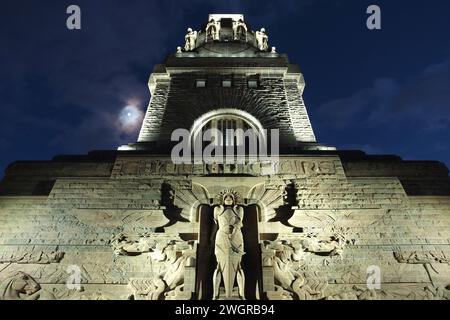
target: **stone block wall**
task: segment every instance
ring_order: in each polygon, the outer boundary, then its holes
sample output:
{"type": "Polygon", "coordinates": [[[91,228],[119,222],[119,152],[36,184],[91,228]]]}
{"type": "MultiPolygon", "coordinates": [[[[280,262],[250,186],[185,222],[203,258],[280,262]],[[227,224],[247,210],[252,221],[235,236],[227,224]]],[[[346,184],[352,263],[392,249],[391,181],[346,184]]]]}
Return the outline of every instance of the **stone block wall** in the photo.
{"type": "Polygon", "coordinates": [[[167,144],[174,129],[180,128],[191,129],[196,119],[200,118],[203,114],[216,109],[236,109],[245,111],[259,120],[265,129],[280,129],[280,144],[285,145],[294,145],[298,142],[316,142],[302,96],[301,74],[287,74],[287,65],[272,69],[267,66],[259,66],[256,61],[257,68],[241,68],[237,66],[210,71],[198,70],[189,66],[175,66],[183,70],[166,68],[174,74],[167,73],[163,78],[157,77],[151,78],[154,84],[151,101],[139,136],[138,142],[160,141],[167,144]],[[258,83],[258,88],[249,88],[247,83],[248,79],[256,79],[258,83]],[[196,88],[196,79],[206,80],[206,88],[196,88]],[[232,79],[232,88],[221,87],[224,79],[232,79]]]}
{"type": "Polygon", "coordinates": [[[265,279],[265,284],[273,289],[263,288],[266,297],[280,299],[424,299],[449,297],[446,287],[450,282],[450,196],[408,195],[400,180],[413,176],[417,181],[434,179],[448,180],[445,171],[417,177],[418,167],[405,173],[409,163],[381,166],[382,175],[375,170],[350,171],[350,165],[335,155],[323,154],[319,157],[295,155],[281,159],[280,171],[275,175],[263,174],[259,171],[249,171],[245,180],[229,177],[225,185],[217,174],[211,176],[205,171],[192,169],[190,174],[180,170],[148,166],[161,158],[146,155],[119,157],[112,163],[30,163],[10,168],[1,184],[3,194],[0,198],[0,285],[21,271],[33,277],[47,294],[59,299],[117,299],[136,298],[182,299],[194,297],[195,259],[195,245],[200,233],[198,220],[185,220],[181,205],[184,199],[190,199],[188,205],[198,201],[210,204],[220,188],[214,185],[235,186],[252,203],[261,204],[273,211],[270,219],[260,218],[259,230],[261,245],[275,255],[291,248],[295,255],[289,255],[286,266],[263,254],[263,268],[270,271],[278,264],[299,279],[296,287],[283,287],[276,275],[265,279]],[[15,195],[28,178],[36,183],[45,177],[55,180],[48,195],[15,195]],[[374,266],[381,270],[381,289],[372,290],[367,289],[368,268],[374,266]],[[73,265],[81,270],[82,292],[68,290],[66,283],[73,274],[73,265]],[[169,260],[171,249],[182,260],[184,269],[177,270],[169,260]],[[262,180],[267,191],[247,192],[243,184],[254,184],[259,187],[262,180]],[[190,187],[190,181],[203,184],[211,198],[198,194],[205,189],[190,187]],[[158,294],[157,276],[163,277],[168,285],[158,294]],[[184,282],[167,278],[171,272],[185,275],[184,282]]]}

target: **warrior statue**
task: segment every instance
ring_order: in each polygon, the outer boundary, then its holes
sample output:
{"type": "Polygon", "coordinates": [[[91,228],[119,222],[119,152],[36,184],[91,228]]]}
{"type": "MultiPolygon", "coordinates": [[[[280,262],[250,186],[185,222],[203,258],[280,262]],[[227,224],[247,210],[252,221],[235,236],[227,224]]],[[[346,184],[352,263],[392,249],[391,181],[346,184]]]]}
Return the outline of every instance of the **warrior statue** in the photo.
{"type": "Polygon", "coordinates": [[[243,40],[247,41],[247,27],[243,20],[241,19],[237,20],[239,21],[233,22],[233,26],[234,40],[243,40]]]}
{"type": "Polygon", "coordinates": [[[215,40],[219,40],[219,37],[220,23],[215,21],[214,19],[211,19],[208,23],[206,27],[206,41],[210,40],[208,39],[215,40]]]}
{"type": "Polygon", "coordinates": [[[222,200],[222,204],[214,209],[214,221],[218,225],[218,229],[215,240],[215,254],[217,262],[217,267],[214,273],[213,279],[214,299],[218,299],[220,294],[220,285],[222,279],[225,290],[225,296],[219,298],[228,299],[233,298],[233,292],[235,281],[237,281],[239,298],[244,300],[244,286],[245,280],[244,273],[241,267],[241,263],[242,257],[245,253],[244,248],[243,236],[241,231],[243,218],[243,207],[236,204],[236,196],[232,191],[228,191],[223,194],[222,200]]]}
{"type": "Polygon", "coordinates": [[[196,42],[197,38],[197,31],[193,31],[191,28],[187,28],[187,33],[185,37],[185,51],[191,51],[195,49],[196,42]]]}
{"type": "Polygon", "coordinates": [[[258,48],[262,51],[267,51],[268,49],[268,37],[264,28],[260,28],[262,29],[260,31],[256,31],[256,38],[258,46],[258,48]]]}

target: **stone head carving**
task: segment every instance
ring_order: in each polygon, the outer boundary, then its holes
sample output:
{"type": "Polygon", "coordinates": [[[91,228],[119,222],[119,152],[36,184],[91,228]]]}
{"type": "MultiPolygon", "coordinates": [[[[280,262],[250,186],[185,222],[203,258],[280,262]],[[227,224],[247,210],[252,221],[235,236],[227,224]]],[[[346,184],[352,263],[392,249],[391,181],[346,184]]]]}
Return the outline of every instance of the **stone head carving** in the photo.
{"type": "Polygon", "coordinates": [[[231,193],[229,194],[224,195],[223,200],[224,205],[231,206],[235,203],[235,201],[234,197],[231,193]]]}
{"type": "Polygon", "coordinates": [[[239,204],[240,202],[240,198],[239,194],[235,191],[231,189],[227,189],[219,193],[218,197],[217,198],[217,203],[221,205],[229,206],[233,206],[239,204]]]}
{"type": "MultiPolygon", "coordinates": [[[[10,277],[4,280],[4,281],[0,286],[0,300],[16,300],[27,299],[27,297],[31,297],[41,289],[40,285],[30,276],[23,272],[19,271],[10,277]]],[[[36,300],[38,297],[36,295],[36,300]]]]}
{"type": "Polygon", "coordinates": [[[30,276],[23,272],[18,272],[16,276],[15,280],[13,283],[13,287],[18,291],[27,295],[30,295],[40,290],[40,285],[30,276]]]}

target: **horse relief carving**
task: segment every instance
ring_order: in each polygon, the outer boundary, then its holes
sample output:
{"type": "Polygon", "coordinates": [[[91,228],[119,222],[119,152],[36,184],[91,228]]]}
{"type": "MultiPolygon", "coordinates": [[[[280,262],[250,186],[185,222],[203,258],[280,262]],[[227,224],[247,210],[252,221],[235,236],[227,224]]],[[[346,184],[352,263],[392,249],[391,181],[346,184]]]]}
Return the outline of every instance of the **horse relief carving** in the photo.
{"type": "Polygon", "coordinates": [[[286,241],[273,242],[267,241],[263,253],[263,266],[269,266],[273,267],[274,280],[275,286],[275,294],[272,292],[268,292],[268,298],[287,300],[295,299],[306,300],[316,300],[324,297],[324,290],[327,286],[327,282],[319,275],[304,269],[301,262],[304,250],[300,243],[290,243],[286,241]]]}
{"type": "Polygon", "coordinates": [[[342,256],[346,244],[351,243],[346,230],[333,228],[330,235],[321,235],[313,232],[297,235],[295,237],[283,236],[279,240],[273,241],[264,241],[262,248],[262,262],[264,267],[273,270],[275,291],[267,292],[268,299],[285,299],[316,300],[325,298],[324,290],[326,289],[328,284],[326,279],[321,275],[306,268],[306,261],[310,255],[322,256],[326,258],[332,258],[336,256],[342,256]]]}
{"type": "Polygon", "coordinates": [[[134,292],[132,296],[133,299],[158,300],[175,296],[179,299],[191,297],[191,293],[182,291],[186,280],[187,268],[195,268],[196,252],[195,243],[154,236],[153,234],[131,235],[122,233],[112,239],[113,251],[118,255],[122,255],[133,256],[143,254],[148,254],[151,259],[156,263],[161,265],[160,272],[150,279],[130,279],[129,285],[133,288],[134,292]]]}
{"type": "Polygon", "coordinates": [[[56,300],[55,296],[49,292],[41,288],[38,282],[29,275],[23,272],[19,271],[3,280],[0,285],[0,300],[56,300]]]}

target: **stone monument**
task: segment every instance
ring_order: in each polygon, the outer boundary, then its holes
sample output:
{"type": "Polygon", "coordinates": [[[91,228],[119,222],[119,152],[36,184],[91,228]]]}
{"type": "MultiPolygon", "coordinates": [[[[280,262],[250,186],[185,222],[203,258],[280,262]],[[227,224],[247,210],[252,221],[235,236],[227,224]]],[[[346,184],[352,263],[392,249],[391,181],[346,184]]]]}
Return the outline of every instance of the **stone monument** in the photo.
{"type": "Polygon", "coordinates": [[[448,299],[450,295],[450,181],[447,167],[439,161],[405,161],[394,155],[369,155],[359,150],[337,150],[316,140],[303,97],[305,82],[301,69],[280,52],[281,45],[271,48],[267,30],[254,31],[241,14],[211,14],[197,33],[191,27],[171,55],[161,64],[155,66],[148,83],[151,98],[137,141],[110,151],[92,151],[85,155],[59,155],[48,161],[16,161],[8,167],[0,184],[0,299],[131,299],[138,300],[247,299],[313,300],[318,299],[448,299]],[[174,132],[181,127],[191,143],[210,129],[215,130],[213,148],[242,146],[220,133],[227,129],[253,130],[266,142],[279,141],[278,158],[250,160],[250,153],[221,162],[193,158],[191,162],[173,162],[172,151],[178,142],[171,139],[174,132]],[[273,139],[272,129],[278,129],[278,141],[273,139]]]}

